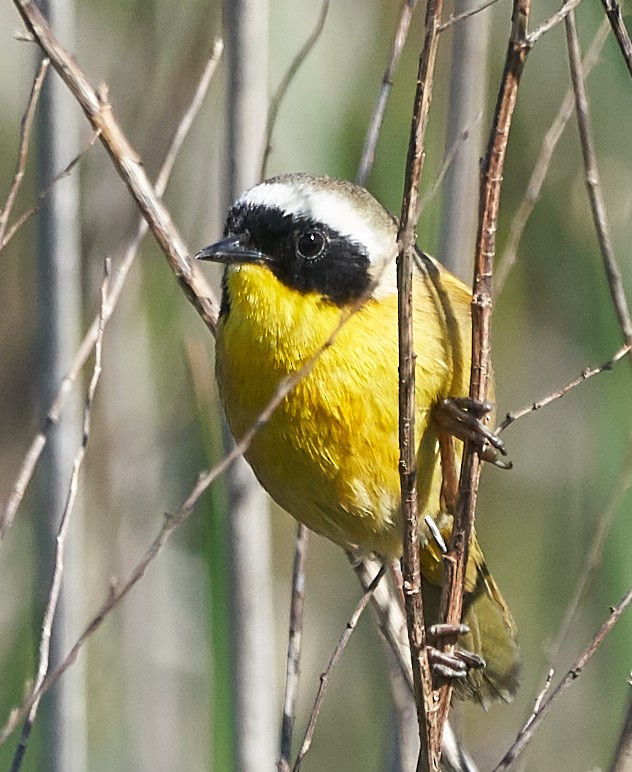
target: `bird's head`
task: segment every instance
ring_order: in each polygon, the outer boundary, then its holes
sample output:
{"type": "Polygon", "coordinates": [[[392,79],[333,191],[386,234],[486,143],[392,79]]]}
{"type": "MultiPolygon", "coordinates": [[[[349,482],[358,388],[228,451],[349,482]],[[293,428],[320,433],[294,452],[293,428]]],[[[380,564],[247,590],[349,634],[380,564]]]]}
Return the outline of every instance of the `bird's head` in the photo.
{"type": "Polygon", "coordinates": [[[246,191],[230,209],[225,228],[224,239],[198,252],[195,258],[225,263],[229,267],[252,263],[264,265],[286,286],[301,293],[318,293],[336,305],[343,306],[367,295],[379,297],[396,292],[395,269],[397,226],[395,218],[364,189],[353,184],[328,177],[303,174],[289,174],[272,178],[246,191]]]}

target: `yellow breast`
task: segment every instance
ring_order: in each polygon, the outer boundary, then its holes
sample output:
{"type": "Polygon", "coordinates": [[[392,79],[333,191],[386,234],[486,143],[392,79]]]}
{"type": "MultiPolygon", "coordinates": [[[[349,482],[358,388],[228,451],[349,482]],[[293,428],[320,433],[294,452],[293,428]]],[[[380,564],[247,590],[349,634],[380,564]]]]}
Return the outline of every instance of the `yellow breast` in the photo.
{"type": "MultiPolygon", "coordinates": [[[[283,401],[267,425],[259,431],[245,455],[260,481],[277,503],[297,519],[341,545],[394,556],[400,553],[397,400],[397,295],[371,301],[352,315],[313,293],[304,294],[285,287],[263,266],[230,267],[225,278],[230,310],[221,318],[217,339],[217,379],[230,428],[237,439],[256,421],[282,377],[297,370],[317,352],[321,352],[312,369],[283,401]],[[333,344],[322,349],[338,326],[333,344]]],[[[439,508],[436,437],[430,417],[431,406],[446,395],[466,393],[469,358],[462,350],[469,312],[469,295],[459,282],[446,273],[438,288],[436,281],[419,278],[415,287],[416,396],[420,502],[433,515],[439,508]]]]}

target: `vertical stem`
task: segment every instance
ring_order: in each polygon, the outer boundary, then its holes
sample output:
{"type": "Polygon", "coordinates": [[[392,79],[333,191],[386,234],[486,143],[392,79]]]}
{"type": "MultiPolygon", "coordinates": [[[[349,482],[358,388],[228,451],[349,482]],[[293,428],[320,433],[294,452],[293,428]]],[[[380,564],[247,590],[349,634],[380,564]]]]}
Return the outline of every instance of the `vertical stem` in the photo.
{"type": "MultiPolygon", "coordinates": [[[[42,410],[46,411],[62,380],[78,345],[81,314],[81,283],[78,175],[75,173],[58,182],[46,199],[41,213],[38,237],[39,316],[39,399],[42,410]]],[[[52,573],[53,552],[61,513],[64,508],[76,446],[81,434],[81,411],[77,398],[71,400],[63,421],[52,430],[49,443],[45,453],[41,479],[39,524],[40,560],[40,592],[47,593],[52,573]]],[[[84,665],[80,662],[53,691],[51,700],[44,703],[43,712],[46,729],[46,767],[53,772],[79,772],[87,768],[87,733],[84,665]]],[[[78,129],[76,107],[60,79],[51,76],[43,87],[38,160],[39,187],[43,188],[78,152],[78,129]]],[[[82,602],[82,555],[83,543],[80,495],[75,520],[66,542],[65,570],[52,634],[49,667],[54,668],[72,644],[80,627],[82,602]]],[[[74,5],[71,0],[47,0],[42,3],[44,12],[61,40],[74,49],[74,5]]]]}
{"type": "Polygon", "coordinates": [[[268,107],[268,0],[226,0],[224,5],[229,75],[227,112],[228,116],[228,175],[229,185],[227,205],[231,204],[244,190],[258,182],[265,143],[268,107]]]}
{"type": "Polygon", "coordinates": [[[427,0],[424,41],[420,57],[406,168],[404,193],[398,238],[399,253],[397,260],[399,367],[399,419],[400,473],[403,543],[402,572],[408,632],[411,650],[414,690],[419,725],[420,747],[418,770],[439,770],[440,742],[437,738],[432,680],[426,648],[420,566],[416,474],[415,409],[415,360],[413,336],[413,284],[412,279],[414,240],[414,229],[417,221],[420,181],[424,158],[424,142],[432,91],[432,82],[438,42],[438,30],[442,9],[442,0],[427,0]]]}
{"type": "Polygon", "coordinates": [[[601,183],[595,148],[585,81],[582,71],[581,54],[575,18],[575,11],[571,11],[565,18],[568,51],[582,153],[585,170],[585,179],[593,218],[602,256],[607,281],[615,311],[626,343],[632,343],[632,319],[625,292],[622,275],[614,251],[601,183]]]}
{"type": "MultiPolygon", "coordinates": [[[[472,359],[470,397],[481,402],[486,401],[489,380],[491,375],[491,349],[492,274],[504,163],[506,155],[509,132],[517,99],[518,88],[529,48],[526,41],[526,32],[530,9],[530,0],[514,0],[511,33],[488,147],[482,173],[479,221],[475,259],[472,307],[472,359]]],[[[441,616],[443,621],[453,624],[459,623],[462,615],[463,594],[470,539],[473,527],[482,460],[468,441],[464,450],[459,487],[459,497],[449,549],[444,561],[444,586],[442,595],[441,616]]],[[[451,691],[450,685],[441,686],[438,716],[438,729],[440,736],[449,710],[451,691]]]]}
{"type": "MultiPolygon", "coordinates": [[[[56,184],[42,207],[38,237],[39,317],[39,391],[41,408],[45,411],[57,391],[79,342],[79,327],[81,316],[81,284],[78,177],[75,173],[56,184]]],[[[79,401],[71,398],[64,420],[52,430],[49,443],[44,455],[40,494],[40,592],[50,581],[54,548],[60,516],[63,511],[77,442],[81,435],[81,412],[79,401]]],[[[53,772],[78,772],[87,768],[87,733],[84,665],[80,663],[52,692],[52,699],[43,704],[47,739],[47,767],[53,772]]],[[[79,149],[77,115],[73,102],[60,79],[54,76],[44,84],[38,154],[38,176],[41,187],[45,187],[58,171],[76,155],[79,149]]],[[[80,627],[82,605],[82,516],[79,496],[73,528],[67,539],[64,577],[52,631],[49,668],[54,668],[72,644],[80,627]]],[[[74,49],[74,5],[71,0],[48,0],[42,3],[44,12],[64,43],[74,49]]]]}
{"type": "MultiPolygon", "coordinates": [[[[270,575],[270,536],[266,496],[245,461],[239,458],[228,471],[227,480],[231,502],[229,524],[229,547],[231,566],[231,648],[233,653],[234,695],[233,704],[237,771],[250,772],[274,768],[276,736],[274,728],[274,678],[272,630],[272,605],[270,575]]],[[[228,205],[244,190],[257,182],[264,149],[267,109],[268,0],[225,0],[225,11],[229,73],[228,94],[228,205]]]]}
{"type": "Polygon", "coordinates": [[[309,530],[302,524],[298,524],[293,565],[292,588],[292,599],[290,611],[289,633],[284,700],[280,744],[280,756],[277,765],[278,772],[286,772],[290,769],[289,762],[291,756],[293,732],[299,683],[305,590],[305,566],[309,536],[309,530]]]}

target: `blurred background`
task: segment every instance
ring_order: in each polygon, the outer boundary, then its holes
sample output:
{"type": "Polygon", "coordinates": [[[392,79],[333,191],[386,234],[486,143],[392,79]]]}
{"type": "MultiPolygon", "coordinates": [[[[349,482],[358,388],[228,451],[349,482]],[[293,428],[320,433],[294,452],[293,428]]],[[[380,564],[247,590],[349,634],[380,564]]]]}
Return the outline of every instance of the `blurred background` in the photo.
{"type": "MultiPolygon", "coordinates": [[[[561,677],[632,582],[632,496],[627,493],[611,506],[629,465],[632,427],[630,361],[625,360],[549,406],[520,420],[505,432],[514,471],[485,468],[476,524],[488,561],[517,621],[525,663],[524,684],[512,705],[496,705],[487,713],[470,704],[457,706],[455,723],[464,743],[483,771],[498,761],[526,720],[551,665],[561,677]],[[559,632],[599,527],[611,509],[612,521],[598,566],[563,640],[559,632]]],[[[176,512],[198,475],[222,456],[221,421],[213,379],[213,339],[183,294],[152,237],[145,240],[104,338],[103,364],[79,500],[71,526],[77,568],[66,634],[72,643],[107,596],[111,582],[126,577],[162,526],[164,514],[176,512]]],[[[231,716],[230,570],[226,548],[229,489],[219,479],[137,586],[90,640],[79,659],[76,726],[84,725],[81,770],[228,770],[238,768],[231,716]]],[[[500,417],[561,387],[589,365],[602,364],[622,345],[588,204],[576,122],[573,116],[562,137],[495,310],[493,340],[500,417]]],[[[93,85],[108,83],[113,108],[152,180],[157,172],[217,37],[223,36],[221,4],[164,0],[78,1],[74,53],[93,85]]],[[[268,174],[300,170],[355,179],[365,135],[399,15],[399,2],[333,0],[322,35],[289,87],[274,131],[268,174]]],[[[0,255],[0,502],[6,502],[27,448],[39,426],[38,217],[25,224],[0,255]]],[[[632,619],[628,613],[553,711],[516,767],[523,770],[587,770],[608,768],[630,698],[632,619]]],[[[393,738],[391,698],[384,653],[370,615],[364,616],[336,670],[304,769],[387,770],[393,738]]],[[[35,672],[52,537],[42,537],[46,521],[56,527],[62,511],[44,506],[39,468],[0,551],[0,723],[19,704],[35,672]]],[[[227,199],[227,60],[225,56],[174,170],[165,201],[192,252],[220,236],[227,199]]],[[[628,293],[632,292],[629,246],[632,205],[630,80],[616,44],[609,36],[588,85],[599,164],[614,244],[628,293]]],[[[80,256],[79,335],[97,314],[105,256],[117,266],[137,226],[138,213],[103,148],[96,142],[72,173],[79,186],[80,256]]],[[[513,216],[521,202],[543,140],[570,84],[564,30],[559,25],[536,45],[527,62],[510,139],[500,217],[497,254],[502,255],[513,216]]],[[[323,668],[361,593],[342,551],[318,537],[312,537],[307,560],[304,650],[295,733],[300,741],[323,668]]],[[[367,187],[390,209],[399,212],[424,8],[419,5],[398,71],[367,187]]],[[[15,170],[19,127],[40,53],[33,44],[15,39],[22,23],[9,0],[1,0],[0,19],[0,205],[15,170]]],[[[477,96],[466,163],[475,182],[506,52],[512,7],[502,0],[477,17],[479,43],[489,36],[488,54],[460,64],[477,96]]],[[[275,736],[281,717],[295,523],[271,505],[271,687],[265,696],[275,736]]],[[[269,0],[267,96],[273,93],[316,23],[321,8],[301,0],[269,0]]],[[[440,40],[423,188],[432,186],[455,139],[450,103],[452,58],[464,55],[451,28],[440,40]]],[[[421,214],[417,239],[427,252],[450,259],[444,222],[452,197],[441,188],[421,214]]],[[[22,769],[52,770],[51,698],[46,695],[22,769]]],[[[14,214],[31,207],[45,182],[37,177],[35,138],[14,214]]],[[[584,3],[577,9],[580,38],[587,49],[603,19],[600,5],[584,3]]],[[[465,224],[455,272],[471,281],[472,227],[465,224]]],[[[0,769],[10,769],[18,732],[0,748],[0,769]]],[[[82,148],[92,135],[76,105],[67,105],[76,116],[82,148]]],[[[533,28],[558,8],[548,0],[534,8],[533,28]]],[[[81,407],[91,372],[90,363],[75,385],[81,407]]],[[[477,200],[471,193],[467,211],[476,216],[477,200]]],[[[219,276],[207,271],[216,289],[219,276]]]]}

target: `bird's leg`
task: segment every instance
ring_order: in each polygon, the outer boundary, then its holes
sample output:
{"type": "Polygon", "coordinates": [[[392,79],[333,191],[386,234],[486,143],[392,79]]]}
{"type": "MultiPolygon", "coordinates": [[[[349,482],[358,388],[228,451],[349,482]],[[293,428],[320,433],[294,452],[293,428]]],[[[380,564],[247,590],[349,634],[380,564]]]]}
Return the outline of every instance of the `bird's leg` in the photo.
{"type": "Polygon", "coordinates": [[[449,397],[442,400],[434,407],[433,417],[442,428],[461,440],[470,440],[477,446],[482,459],[504,469],[510,469],[513,465],[508,461],[504,461],[500,456],[506,456],[507,452],[503,441],[492,431],[485,424],[483,420],[486,414],[491,411],[492,405],[487,402],[482,402],[466,397],[449,397]]]}
{"type": "Polygon", "coordinates": [[[456,649],[453,654],[447,654],[436,647],[441,638],[466,634],[470,632],[469,627],[464,624],[433,624],[427,629],[428,651],[428,658],[434,676],[446,679],[465,679],[471,669],[480,669],[485,667],[485,660],[478,655],[463,649],[456,649]]]}
{"type": "MultiPolygon", "coordinates": [[[[454,444],[452,434],[444,428],[439,428],[438,435],[440,449],[442,476],[441,499],[443,509],[447,512],[454,514],[458,496],[458,488],[459,480],[455,462],[454,444]]],[[[446,552],[435,535],[435,540],[439,545],[442,552],[446,552]]]]}

